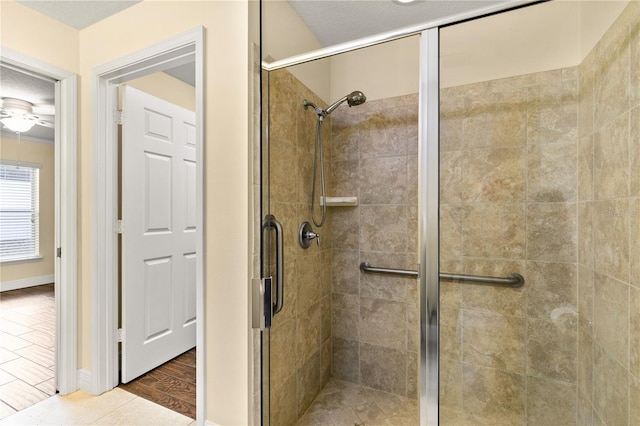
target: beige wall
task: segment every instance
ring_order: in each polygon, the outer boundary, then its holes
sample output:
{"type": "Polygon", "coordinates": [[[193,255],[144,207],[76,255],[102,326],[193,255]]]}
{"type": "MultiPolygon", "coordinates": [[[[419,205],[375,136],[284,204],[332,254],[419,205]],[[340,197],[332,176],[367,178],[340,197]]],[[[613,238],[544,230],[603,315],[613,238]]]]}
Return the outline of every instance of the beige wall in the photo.
{"type": "Polygon", "coordinates": [[[195,87],[181,81],[163,72],[159,72],[150,75],[141,77],[124,83],[125,84],[172,103],[180,106],[191,111],[195,111],[195,87]]]}
{"type": "MultiPolygon", "coordinates": [[[[0,278],[2,282],[50,275],[54,274],[55,247],[54,210],[54,144],[35,143],[22,140],[19,149],[20,160],[25,162],[38,164],[42,166],[40,170],[40,217],[40,239],[39,243],[40,253],[43,260],[0,266],[0,278]]],[[[17,161],[18,157],[18,141],[12,137],[3,136],[0,140],[0,160],[17,161]]]]}
{"type": "Polygon", "coordinates": [[[526,286],[518,289],[441,280],[441,317],[440,399],[443,424],[481,423],[486,424],[575,424],[577,326],[576,235],[577,67],[561,69],[448,88],[441,91],[440,265],[443,272],[490,276],[506,276],[515,272],[525,276],[526,286]]]}
{"type": "MultiPolygon", "coordinates": [[[[299,54],[322,48],[321,44],[299,17],[287,1],[279,0],[271,0],[263,2],[263,58],[268,62],[282,59],[299,54]]],[[[296,66],[289,69],[292,74],[315,93],[326,103],[330,103],[330,76],[331,58],[312,62],[296,66]]]]}
{"type": "Polygon", "coordinates": [[[579,424],[640,425],[640,285],[640,2],[635,1],[630,4],[580,65],[580,90],[578,140],[578,305],[580,314],[578,326],[578,396],[577,403],[579,424]]]}
{"type": "Polygon", "coordinates": [[[91,231],[92,165],[91,144],[92,115],[91,74],[93,68],[199,26],[206,27],[206,83],[205,104],[207,200],[205,221],[207,229],[206,254],[206,290],[207,332],[206,385],[207,392],[206,419],[219,424],[247,424],[249,415],[249,363],[248,282],[250,266],[249,245],[249,227],[250,167],[248,143],[249,121],[248,89],[249,3],[209,1],[142,2],[79,32],[12,1],[2,1],[2,45],[80,75],[79,184],[79,250],[81,254],[79,267],[80,327],[79,367],[91,370],[91,263],[89,254],[92,240],[91,231]]]}

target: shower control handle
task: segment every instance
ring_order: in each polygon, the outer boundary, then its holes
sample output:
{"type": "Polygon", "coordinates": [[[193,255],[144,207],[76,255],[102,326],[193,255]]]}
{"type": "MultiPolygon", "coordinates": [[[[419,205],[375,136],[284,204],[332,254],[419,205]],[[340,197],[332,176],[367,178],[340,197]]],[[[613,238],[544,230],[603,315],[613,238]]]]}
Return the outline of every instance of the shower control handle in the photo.
{"type": "Polygon", "coordinates": [[[310,246],[313,239],[315,239],[319,248],[320,245],[320,233],[313,232],[311,224],[306,221],[301,224],[299,231],[299,243],[302,248],[306,249],[310,246]]]}

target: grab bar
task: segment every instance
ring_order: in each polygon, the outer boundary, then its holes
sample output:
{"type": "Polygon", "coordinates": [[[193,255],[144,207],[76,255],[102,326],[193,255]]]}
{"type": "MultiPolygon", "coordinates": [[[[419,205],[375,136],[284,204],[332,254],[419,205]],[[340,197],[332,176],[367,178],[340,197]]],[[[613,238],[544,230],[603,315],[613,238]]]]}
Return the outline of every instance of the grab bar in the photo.
{"type": "MultiPolygon", "coordinates": [[[[484,284],[491,284],[506,285],[515,288],[520,288],[525,284],[525,280],[523,276],[517,273],[513,273],[506,277],[497,277],[483,276],[460,274],[440,273],[440,279],[455,280],[484,284]]],[[[361,272],[368,273],[374,273],[387,274],[411,277],[415,278],[419,277],[418,271],[413,270],[372,267],[366,262],[362,262],[360,265],[361,272]]]]}

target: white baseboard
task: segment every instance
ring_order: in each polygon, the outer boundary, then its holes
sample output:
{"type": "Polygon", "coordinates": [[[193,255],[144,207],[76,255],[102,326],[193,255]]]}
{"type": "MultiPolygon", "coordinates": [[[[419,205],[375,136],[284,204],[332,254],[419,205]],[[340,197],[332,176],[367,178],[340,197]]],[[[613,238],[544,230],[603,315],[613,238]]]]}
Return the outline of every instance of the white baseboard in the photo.
{"type": "Polygon", "coordinates": [[[7,291],[14,290],[36,286],[40,285],[53,283],[55,279],[55,275],[51,274],[52,275],[48,275],[26,278],[17,280],[7,281],[0,282],[0,291],[7,291]]]}
{"type": "Polygon", "coordinates": [[[88,393],[92,393],[92,376],[91,371],[84,369],[79,369],[77,372],[77,384],[79,389],[83,391],[88,393]]]}

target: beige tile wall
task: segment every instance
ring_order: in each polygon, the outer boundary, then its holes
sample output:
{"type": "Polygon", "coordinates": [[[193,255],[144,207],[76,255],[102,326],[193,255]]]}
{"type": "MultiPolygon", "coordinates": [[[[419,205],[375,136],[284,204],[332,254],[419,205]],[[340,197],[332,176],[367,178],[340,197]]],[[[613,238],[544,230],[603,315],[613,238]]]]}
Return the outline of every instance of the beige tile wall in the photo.
{"type": "Polygon", "coordinates": [[[518,289],[441,281],[441,411],[443,424],[574,424],[576,420],[577,352],[577,194],[577,127],[578,111],[577,68],[568,68],[445,89],[441,91],[441,271],[496,276],[518,272],[527,278],[525,288],[518,289]]]}
{"type": "Polygon", "coordinates": [[[580,316],[578,338],[578,421],[583,424],[640,425],[640,289],[640,189],[639,185],[640,163],[640,2],[632,1],[582,63],[579,68],[578,221],[578,307],[580,316]]]}
{"type": "Polygon", "coordinates": [[[581,424],[640,425],[640,184],[640,2],[633,0],[579,67],[516,77],[446,89],[442,91],[441,156],[441,262],[443,270],[499,275],[513,271],[522,273],[528,282],[522,291],[442,282],[441,292],[441,404],[444,423],[581,424]]]}
{"type": "Polygon", "coordinates": [[[358,196],[358,207],[332,207],[333,229],[332,286],[333,376],[388,392],[413,398],[417,397],[418,323],[417,300],[417,280],[399,277],[364,274],[359,273],[359,262],[366,261],[375,266],[417,269],[417,134],[418,102],[417,94],[370,101],[358,107],[341,106],[332,113],[333,149],[331,167],[333,196],[358,196]]]}
{"type": "MultiPolygon", "coordinates": [[[[331,216],[323,227],[315,230],[321,234],[322,245],[318,248],[315,243],[308,249],[302,249],[298,243],[298,228],[303,221],[310,221],[310,200],[313,166],[313,156],[316,116],[311,110],[305,110],[302,105],[304,99],[326,107],[312,92],[285,70],[270,72],[269,100],[270,192],[270,212],[281,222],[284,232],[284,254],[285,282],[283,310],[275,316],[271,332],[270,373],[271,387],[271,424],[284,425],[295,424],[331,377],[331,216]]],[[[324,153],[328,188],[332,187],[329,171],[332,141],[330,117],[323,126],[324,153]]]]}

